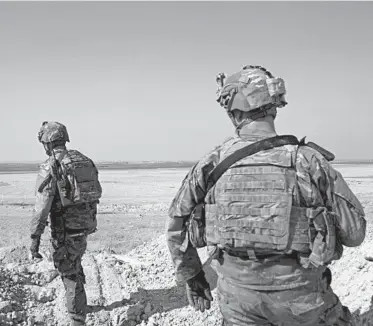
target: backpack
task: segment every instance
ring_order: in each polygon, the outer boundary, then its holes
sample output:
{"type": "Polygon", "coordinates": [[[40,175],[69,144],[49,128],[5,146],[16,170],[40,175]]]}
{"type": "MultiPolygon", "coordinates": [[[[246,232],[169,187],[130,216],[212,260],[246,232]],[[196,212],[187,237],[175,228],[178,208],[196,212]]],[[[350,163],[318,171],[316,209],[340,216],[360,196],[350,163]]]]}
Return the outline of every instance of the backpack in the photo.
{"type": "Polygon", "coordinates": [[[93,161],[83,154],[76,150],[68,150],[60,159],[59,163],[57,163],[57,186],[63,208],[87,203],[98,202],[102,195],[102,189],[98,177],[98,171],[93,161]]]}

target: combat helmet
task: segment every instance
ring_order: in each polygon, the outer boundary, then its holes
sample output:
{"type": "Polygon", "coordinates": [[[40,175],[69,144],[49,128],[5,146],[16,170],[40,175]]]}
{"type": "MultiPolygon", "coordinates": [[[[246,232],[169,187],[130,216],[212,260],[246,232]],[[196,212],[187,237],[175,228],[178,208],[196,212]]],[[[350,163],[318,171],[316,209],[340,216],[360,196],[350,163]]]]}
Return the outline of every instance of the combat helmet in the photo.
{"type": "Polygon", "coordinates": [[[228,114],[232,119],[232,110],[238,110],[246,112],[250,112],[250,118],[254,120],[266,116],[268,110],[274,107],[284,107],[287,103],[284,96],[286,92],[284,80],[280,78],[276,78],[268,71],[264,68],[260,66],[246,65],[240,71],[227,77],[224,73],[220,73],[215,77],[218,84],[217,97],[217,102],[226,109],[228,114]]]}
{"type": "Polygon", "coordinates": [[[69,142],[69,136],[66,129],[65,125],[62,124],[58,122],[48,121],[43,121],[42,125],[38,134],[38,138],[39,142],[46,144],[51,143],[57,143],[55,142],[62,143],[69,142]]]}

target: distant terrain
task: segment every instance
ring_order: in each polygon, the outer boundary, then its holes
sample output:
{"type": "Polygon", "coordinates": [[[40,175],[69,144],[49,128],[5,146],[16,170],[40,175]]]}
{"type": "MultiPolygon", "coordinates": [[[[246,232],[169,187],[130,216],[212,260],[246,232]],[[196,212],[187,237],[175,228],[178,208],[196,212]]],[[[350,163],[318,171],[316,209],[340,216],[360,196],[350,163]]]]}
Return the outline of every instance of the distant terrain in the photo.
{"type": "MultiPolygon", "coordinates": [[[[152,169],[167,168],[171,169],[178,168],[190,168],[197,162],[193,161],[142,161],[138,162],[130,161],[97,161],[96,164],[99,170],[121,170],[144,169],[152,169]]],[[[19,162],[0,162],[0,174],[13,173],[29,173],[38,171],[38,166],[41,162],[29,162],[25,163],[19,162]]],[[[332,163],[334,164],[372,164],[373,160],[357,160],[337,160],[332,163]]]]}
{"type": "MultiPolygon", "coordinates": [[[[164,161],[156,162],[152,161],[136,162],[104,162],[96,162],[96,166],[97,166],[99,170],[120,170],[143,169],[174,168],[188,168],[193,166],[196,162],[188,161],[164,161]]],[[[35,162],[29,163],[10,163],[0,163],[0,174],[9,173],[29,173],[38,171],[38,167],[40,163],[35,162]]]]}

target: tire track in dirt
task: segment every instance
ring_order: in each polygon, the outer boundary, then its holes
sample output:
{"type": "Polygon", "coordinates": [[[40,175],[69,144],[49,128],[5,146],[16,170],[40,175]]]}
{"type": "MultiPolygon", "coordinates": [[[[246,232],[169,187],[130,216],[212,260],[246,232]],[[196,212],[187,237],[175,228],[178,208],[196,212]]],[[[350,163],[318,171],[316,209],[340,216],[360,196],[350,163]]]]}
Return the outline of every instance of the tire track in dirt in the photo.
{"type": "Polygon", "coordinates": [[[83,258],[83,264],[84,272],[86,276],[86,283],[85,287],[86,291],[88,307],[87,321],[87,325],[93,326],[94,325],[110,325],[110,314],[102,308],[106,305],[106,300],[104,292],[104,284],[105,278],[102,271],[97,255],[95,256],[87,252],[83,258]]]}
{"type": "Polygon", "coordinates": [[[98,307],[102,312],[105,311],[106,324],[111,325],[119,325],[125,318],[125,310],[127,302],[130,297],[129,293],[124,290],[124,288],[121,276],[119,274],[120,271],[115,267],[116,260],[109,256],[105,254],[100,254],[96,256],[96,260],[101,274],[102,275],[101,280],[102,293],[104,300],[104,304],[100,307],[98,307]]]}
{"type": "Polygon", "coordinates": [[[103,305],[105,300],[103,296],[102,283],[101,273],[96,259],[91,253],[86,253],[83,257],[82,263],[84,272],[86,277],[86,282],[85,287],[87,295],[88,300],[88,304],[93,305],[103,305]]]}

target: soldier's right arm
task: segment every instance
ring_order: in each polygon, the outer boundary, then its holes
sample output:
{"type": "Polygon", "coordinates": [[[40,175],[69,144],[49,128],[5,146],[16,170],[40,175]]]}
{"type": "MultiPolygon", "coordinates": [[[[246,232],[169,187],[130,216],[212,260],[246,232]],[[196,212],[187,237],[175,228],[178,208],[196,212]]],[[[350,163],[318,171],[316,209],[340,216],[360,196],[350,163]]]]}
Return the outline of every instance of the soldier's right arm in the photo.
{"type": "Polygon", "coordinates": [[[51,180],[40,192],[38,191],[41,184],[48,176],[50,172],[50,165],[48,160],[40,166],[36,183],[36,200],[33,212],[30,228],[31,237],[40,237],[44,231],[52,204],[54,196],[56,192],[56,181],[52,178],[51,180]]]}
{"type": "Polygon", "coordinates": [[[196,276],[203,268],[196,249],[189,244],[186,232],[186,222],[196,205],[202,202],[206,195],[207,184],[206,184],[208,175],[218,163],[220,154],[220,147],[217,147],[205,157],[189,171],[175,197],[169,209],[169,218],[167,224],[166,236],[168,245],[176,271],[176,280],[184,282],[196,276]]]}
{"type": "Polygon", "coordinates": [[[328,161],[318,152],[311,148],[304,146],[299,149],[297,157],[297,175],[300,192],[307,207],[314,207],[323,206],[336,213],[336,230],[339,240],[343,245],[351,247],[360,245],[363,241],[365,237],[366,227],[366,223],[364,210],[360,202],[351,190],[342,176],[341,173],[334,169],[328,161]]]}

